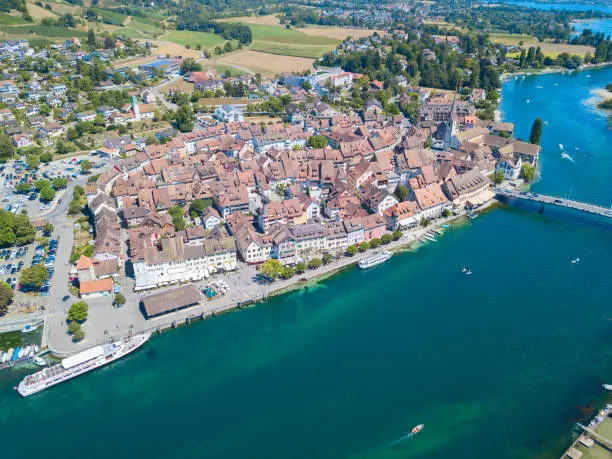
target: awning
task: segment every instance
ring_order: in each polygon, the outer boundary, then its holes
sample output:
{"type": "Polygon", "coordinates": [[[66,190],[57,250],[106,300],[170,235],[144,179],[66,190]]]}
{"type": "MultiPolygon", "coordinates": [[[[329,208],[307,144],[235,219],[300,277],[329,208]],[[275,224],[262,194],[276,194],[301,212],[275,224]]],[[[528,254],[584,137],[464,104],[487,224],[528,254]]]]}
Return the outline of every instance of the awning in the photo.
{"type": "Polygon", "coordinates": [[[488,190],[484,190],[477,195],[467,200],[466,205],[470,207],[476,207],[481,205],[487,202],[495,197],[495,193],[487,189],[488,190]]]}

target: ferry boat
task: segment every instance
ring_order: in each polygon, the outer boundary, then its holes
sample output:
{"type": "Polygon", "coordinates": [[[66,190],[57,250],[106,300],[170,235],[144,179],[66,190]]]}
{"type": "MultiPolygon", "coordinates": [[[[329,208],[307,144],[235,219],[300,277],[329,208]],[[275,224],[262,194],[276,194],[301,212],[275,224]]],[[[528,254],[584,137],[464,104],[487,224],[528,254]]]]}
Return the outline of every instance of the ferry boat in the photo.
{"type": "Polygon", "coordinates": [[[56,365],[46,368],[23,379],[17,388],[18,393],[24,397],[31,395],[112,362],[134,351],[146,343],[151,336],[151,333],[144,333],[115,342],[97,346],[86,350],[66,358],[56,365]]]}
{"type": "Polygon", "coordinates": [[[367,269],[375,266],[384,262],[388,260],[392,257],[392,253],[388,251],[381,251],[359,261],[358,266],[361,269],[367,269]]]}

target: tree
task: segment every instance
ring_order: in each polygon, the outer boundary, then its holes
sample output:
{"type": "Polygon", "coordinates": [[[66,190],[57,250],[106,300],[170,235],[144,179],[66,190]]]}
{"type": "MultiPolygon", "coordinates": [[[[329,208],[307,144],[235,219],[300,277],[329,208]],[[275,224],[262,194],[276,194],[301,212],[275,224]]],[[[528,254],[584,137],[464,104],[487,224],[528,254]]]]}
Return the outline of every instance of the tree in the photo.
{"type": "Polygon", "coordinates": [[[450,217],[451,213],[452,212],[448,209],[444,209],[442,213],[442,216],[446,218],[450,217]]]}
{"type": "Polygon", "coordinates": [[[176,231],[181,231],[185,229],[186,225],[183,216],[183,210],[179,205],[175,205],[168,208],[168,213],[172,218],[173,223],[176,231]]]}
{"type": "Polygon", "coordinates": [[[9,285],[5,282],[0,282],[0,316],[5,315],[8,310],[8,305],[12,302],[13,296],[13,292],[9,285]]]}
{"type": "Polygon", "coordinates": [[[31,191],[31,184],[28,182],[21,182],[16,185],[15,186],[16,191],[20,193],[27,193],[31,191]]]}
{"type": "Polygon", "coordinates": [[[43,202],[51,202],[55,197],[55,191],[51,186],[47,186],[40,190],[39,197],[40,201],[43,202]]]}
{"type": "Polygon", "coordinates": [[[382,235],[381,240],[382,244],[388,244],[393,241],[393,237],[391,234],[387,233],[386,233],[382,235]]]}
{"type": "Polygon", "coordinates": [[[54,230],[54,225],[48,222],[43,225],[43,233],[46,235],[50,235],[54,230]]]}
{"type": "Polygon", "coordinates": [[[540,145],[540,143],[542,132],[542,119],[540,118],[536,118],[533,123],[530,136],[529,142],[533,144],[540,145]]]}
{"type": "Polygon", "coordinates": [[[56,153],[59,155],[64,155],[70,152],[69,148],[66,145],[63,141],[64,140],[59,139],[56,143],[55,147],[56,149],[56,153]]]}
{"type": "Polygon", "coordinates": [[[402,231],[398,230],[395,230],[392,234],[393,240],[396,241],[400,239],[403,235],[402,231]]]}
{"type": "Polygon", "coordinates": [[[279,274],[279,277],[283,279],[288,279],[292,277],[295,273],[295,269],[289,266],[284,266],[281,270],[279,274]]]}
{"type": "Polygon", "coordinates": [[[428,226],[431,220],[428,218],[424,216],[423,216],[420,221],[420,225],[424,227],[428,226]]]}
{"type": "Polygon", "coordinates": [[[377,238],[374,238],[370,240],[370,247],[374,249],[380,246],[382,242],[381,239],[377,238]]]}
{"type": "Polygon", "coordinates": [[[39,237],[37,240],[37,244],[43,247],[47,247],[48,246],[50,242],[49,238],[42,236],[44,237],[39,237]]]}
{"type": "Polygon", "coordinates": [[[402,202],[407,200],[410,194],[410,193],[406,186],[402,184],[398,185],[395,191],[395,194],[398,199],[402,202]]]}
{"type": "Polygon", "coordinates": [[[362,253],[366,251],[370,248],[370,246],[369,242],[365,241],[361,243],[360,244],[358,247],[358,251],[362,253]]]}
{"type": "Polygon", "coordinates": [[[29,220],[27,216],[22,214],[18,214],[20,215],[15,215],[14,220],[13,228],[16,238],[15,242],[20,245],[30,243],[35,239],[36,235],[36,229],[29,220]]]}
{"type": "Polygon", "coordinates": [[[95,48],[96,44],[96,40],[95,33],[93,29],[89,29],[88,34],[87,42],[90,47],[95,48]]]}
{"type": "Polygon", "coordinates": [[[312,88],[312,86],[309,81],[305,80],[304,80],[301,85],[304,90],[306,91],[310,91],[312,88]]]}
{"type": "Polygon", "coordinates": [[[34,154],[31,154],[26,156],[26,163],[29,169],[33,170],[37,170],[40,165],[40,160],[39,156],[34,154]]]}
{"type": "Polygon", "coordinates": [[[302,262],[298,262],[295,267],[295,269],[296,273],[301,274],[302,274],[306,271],[307,267],[306,263],[302,262]]]}
{"type": "Polygon", "coordinates": [[[328,145],[328,141],[326,137],[322,135],[312,135],[312,136],[308,138],[306,145],[313,148],[323,148],[328,145]]]}
{"type": "Polygon", "coordinates": [[[118,293],[115,295],[114,304],[118,306],[122,306],[126,303],[126,299],[124,295],[120,293],[118,293]]]}
{"type": "Polygon", "coordinates": [[[205,209],[209,207],[211,204],[211,200],[195,199],[190,204],[189,211],[191,216],[195,215],[200,216],[204,213],[205,209]]]}
{"type": "Polygon", "coordinates": [[[323,264],[327,265],[328,264],[333,260],[333,256],[329,253],[325,253],[324,255],[323,253],[322,260],[323,264]]]}
{"type": "Polygon", "coordinates": [[[28,268],[23,269],[20,279],[21,284],[24,286],[35,289],[40,289],[45,281],[49,279],[49,274],[46,268],[42,265],[35,265],[28,268]]]}
{"type": "Polygon", "coordinates": [[[527,182],[531,182],[534,180],[535,176],[535,167],[530,165],[526,163],[523,163],[521,167],[520,177],[524,179],[527,182]]]}
{"type": "Polygon", "coordinates": [[[356,245],[351,245],[347,247],[346,251],[348,255],[352,257],[353,256],[358,252],[358,249],[356,245]]]}
{"type": "Polygon", "coordinates": [[[503,183],[504,179],[505,179],[504,172],[501,170],[496,170],[491,176],[491,180],[492,180],[494,184],[498,185],[502,183],[503,183]]]}
{"type": "Polygon", "coordinates": [[[308,263],[308,268],[311,269],[318,269],[323,263],[321,259],[317,258],[312,258],[308,263]]]}
{"type": "Polygon", "coordinates": [[[280,261],[275,259],[266,260],[262,265],[260,269],[261,274],[271,280],[276,279],[280,274],[283,268],[283,267],[280,261]]]}
{"type": "Polygon", "coordinates": [[[82,173],[86,174],[87,173],[91,170],[93,166],[90,160],[83,160],[80,164],[80,168],[82,173]]]}
{"type": "Polygon", "coordinates": [[[175,115],[175,123],[177,128],[182,132],[190,132],[193,130],[195,117],[191,109],[186,105],[182,105],[177,111],[175,115]]]}
{"type": "Polygon", "coordinates": [[[180,73],[184,74],[195,71],[201,71],[202,69],[202,65],[196,62],[193,58],[187,58],[183,60],[183,61],[180,68],[180,73]]]}
{"type": "Polygon", "coordinates": [[[79,330],[81,329],[81,325],[78,322],[74,321],[73,321],[68,324],[68,332],[69,334],[73,334],[79,330]]]}
{"type": "Polygon", "coordinates": [[[13,158],[15,151],[15,147],[12,141],[8,135],[4,134],[0,134],[0,161],[4,161],[13,158]]]}
{"type": "Polygon", "coordinates": [[[67,178],[63,177],[57,177],[52,179],[52,188],[55,190],[66,188],[68,182],[67,178]]]}
{"type": "Polygon", "coordinates": [[[52,161],[53,157],[51,153],[45,152],[47,153],[41,153],[39,156],[41,162],[44,163],[48,163],[52,161]]]}
{"type": "Polygon", "coordinates": [[[80,301],[75,303],[71,305],[68,311],[67,318],[70,321],[75,321],[81,323],[85,322],[88,317],[88,304],[84,301],[80,301]]]}

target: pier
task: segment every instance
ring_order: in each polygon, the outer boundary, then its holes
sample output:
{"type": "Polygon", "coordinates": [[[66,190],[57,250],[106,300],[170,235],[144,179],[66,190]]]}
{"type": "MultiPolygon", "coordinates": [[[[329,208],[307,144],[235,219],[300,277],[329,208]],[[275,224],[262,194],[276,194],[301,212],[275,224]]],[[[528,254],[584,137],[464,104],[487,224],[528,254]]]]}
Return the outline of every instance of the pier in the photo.
{"type": "Polygon", "coordinates": [[[498,188],[494,190],[498,197],[502,197],[540,203],[544,206],[545,204],[568,208],[580,211],[585,213],[589,213],[606,217],[612,218],[612,208],[608,208],[601,206],[580,201],[573,200],[547,195],[529,192],[522,192],[506,189],[498,188]]]}

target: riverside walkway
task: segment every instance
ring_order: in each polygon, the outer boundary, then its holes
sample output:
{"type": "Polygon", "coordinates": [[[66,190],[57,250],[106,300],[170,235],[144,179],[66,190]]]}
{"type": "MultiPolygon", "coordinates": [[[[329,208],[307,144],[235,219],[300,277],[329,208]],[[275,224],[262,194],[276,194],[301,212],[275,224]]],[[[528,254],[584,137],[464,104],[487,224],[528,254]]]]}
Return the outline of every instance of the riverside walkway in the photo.
{"type": "Polygon", "coordinates": [[[601,206],[583,202],[552,196],[527,192],[520,192],[512,190],[498,188],[494,190],[498,196],[535,202],[569,208],[583,212],[604,216],[612,219],[612,208],[608,208],[601,206]]]}

